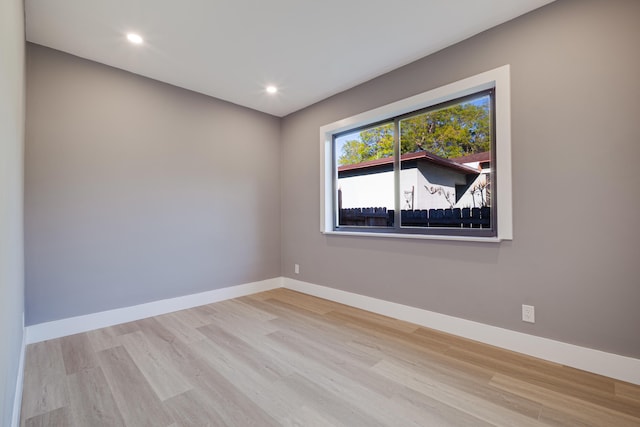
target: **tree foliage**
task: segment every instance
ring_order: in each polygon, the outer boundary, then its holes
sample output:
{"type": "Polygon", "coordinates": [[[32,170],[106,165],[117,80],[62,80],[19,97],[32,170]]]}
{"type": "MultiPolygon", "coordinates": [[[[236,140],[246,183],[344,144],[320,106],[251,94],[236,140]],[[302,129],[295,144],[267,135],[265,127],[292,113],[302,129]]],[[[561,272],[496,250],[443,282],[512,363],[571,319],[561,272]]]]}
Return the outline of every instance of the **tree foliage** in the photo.
{"type": "MultiPolygon", "coordinates": [[[[491,146],[491,131],[489,107],[489,98],[486,96],[477,100],[453,105],[442,109],[431,111],[407,118],[400,121],[400,141],[401,155],[420,151],[427,151],[445,158],[454,158],[481,152],[489,151],[491,146]]],[[[373,128],[361,131],[357,138],[348,140],[343,144],[341,154],[338,160],[340,165],[355,164],[370,160],[393,156],[393,124],[389,123],[373,128]]]]}
{"type": "Polygon", "coordinates": [[[394,142],[393,133],[393,123],[389,123],[372,128],[364,130],[359,133],[359,139],[352,139],[345,142],[342,148],[342,152],[339,161],[339,165],[355,164],[370,160],[393,156],[393,146],[394,142]]]}

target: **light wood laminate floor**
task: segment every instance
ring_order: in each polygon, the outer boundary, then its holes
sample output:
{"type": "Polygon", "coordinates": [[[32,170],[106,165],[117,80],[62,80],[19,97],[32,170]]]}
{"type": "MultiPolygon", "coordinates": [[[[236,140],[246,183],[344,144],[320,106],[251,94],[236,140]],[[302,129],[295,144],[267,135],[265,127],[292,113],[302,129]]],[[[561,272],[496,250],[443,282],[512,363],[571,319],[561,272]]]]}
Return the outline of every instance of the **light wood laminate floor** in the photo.
{"type": "Polygon", "coordinates": [[[280,289],[27,346],[21,426],[30,426],[306,426],[563,426],[640,426],[640,387],[528,357],[288,290],[280,289]]]}

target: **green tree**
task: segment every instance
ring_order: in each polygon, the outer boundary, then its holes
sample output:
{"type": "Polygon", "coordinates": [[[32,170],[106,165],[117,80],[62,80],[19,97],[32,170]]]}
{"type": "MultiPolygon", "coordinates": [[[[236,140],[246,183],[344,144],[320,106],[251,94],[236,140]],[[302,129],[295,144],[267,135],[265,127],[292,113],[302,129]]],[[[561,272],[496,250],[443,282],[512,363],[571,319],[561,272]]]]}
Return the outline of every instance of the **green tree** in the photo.
{"type": "Polygon", "coordinates": [[[393,134],[393,123],[389,123],[361,131],[359,134],[359,139],[347,140],[343,145],[341,154],[338,160],[340,165],[355,164],[370,160],[393,156],[393,145],[394,141],[393,134]]]}
{"type": "MultiPolygon", "coordinates": [[[[489,97],[485,96],[474,101],[457,104],[441,109],[428,112],[407,118],[400,121],[400,143],[401,154],[423,151],[427,151],[445,158],[454,158],[491,150],[491,131],[489,105],[489,97]]],[[[349,140],[343,145],[339,165],[353,164],[384,157],[389,157],[393,155],[393,124],[390,123],[373,128],[361,131],[358,139],[349,140]]]]}
{"type": "Polygon", "coordinates": [[[425,150],[445,158],[454,158],[490,150],[491,143],[490,126],[490,117],[487,98],[487,103],[478,105],[473,103],[456,104],[450,107],[425,113],[402,120],[400,126],[401,154],[425,150]]]}

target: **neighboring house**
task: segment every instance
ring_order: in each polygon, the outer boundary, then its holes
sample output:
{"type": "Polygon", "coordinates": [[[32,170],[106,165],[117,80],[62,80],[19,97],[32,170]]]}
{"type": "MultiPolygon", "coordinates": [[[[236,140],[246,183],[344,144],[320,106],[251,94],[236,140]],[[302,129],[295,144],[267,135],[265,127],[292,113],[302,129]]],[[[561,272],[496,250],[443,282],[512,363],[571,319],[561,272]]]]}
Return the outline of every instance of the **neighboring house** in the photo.
{"type": "MultiPolygon", "coordinates": [[[[401,209],[406,210],[476,207],[491,205],[486,185],[490,171],[491,152],[484,152],[454,159],[446,159],[425,151],[401,155],[400,194],[401,209]]],[[[355,164],[338,166],[338,183],[341,202],[341,208],[383,207],[389,209],[394,209],[394,191],[393,156],[355,164]]]]}

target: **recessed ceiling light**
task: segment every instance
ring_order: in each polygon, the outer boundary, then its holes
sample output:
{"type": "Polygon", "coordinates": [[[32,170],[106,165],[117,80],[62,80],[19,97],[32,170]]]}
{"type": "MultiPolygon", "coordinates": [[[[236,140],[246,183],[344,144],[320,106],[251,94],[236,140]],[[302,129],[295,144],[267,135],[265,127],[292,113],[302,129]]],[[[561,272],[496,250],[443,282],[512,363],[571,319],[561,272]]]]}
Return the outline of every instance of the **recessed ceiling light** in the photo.
{"type": "Polygon", "coordinates": [[[275,94],[278,90],[276,86],[271,85],[266,87],[266,91],[271,94],[275,94]]]}
{"type": "Polygon", "coordinates": [[[131,43],[136,44],[142,44],[143,42],[143,40],[141,36],[137,34],[133,33],[129,33],[127,34],[127,38],[131,43]]]}

